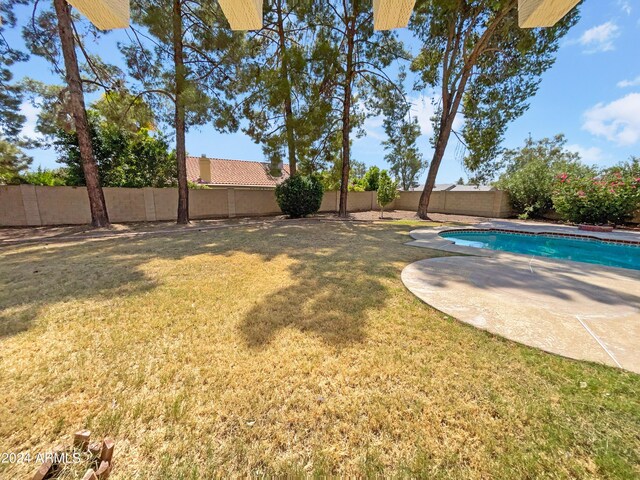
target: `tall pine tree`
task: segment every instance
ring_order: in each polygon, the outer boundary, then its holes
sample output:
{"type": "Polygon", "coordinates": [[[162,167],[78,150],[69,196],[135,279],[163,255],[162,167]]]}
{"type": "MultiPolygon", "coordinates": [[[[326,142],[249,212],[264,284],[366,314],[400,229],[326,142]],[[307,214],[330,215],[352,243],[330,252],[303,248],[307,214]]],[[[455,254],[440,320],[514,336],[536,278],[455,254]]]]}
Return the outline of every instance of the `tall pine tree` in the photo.
{"type": "Polygon", "coordinates": [[[120,46],[126,57],[130,72],[138,84],[138,95],[145,95],[163,120],[175,129],[176,154],[179,198],[178,202],[177,221],[181,224],[189,223],[189,197],[186,167],[186,133],[190,127],[211,123],[220,130],[236,130],[238,125],[230,100],[230,89],[243,54],[243,34],[232,32],[217,2],[213,0],[139,0],[131,4],[132,21],[136,24],[133,28],[132,43],[120,46]]]}
{"type": "Polygon", "coordinates": [[[334,76],[335,80],[334,108],[340,117],[338,134],[341,144],[340,166],[341,170],[339,216],[345,217],[347,213],[347,201],[351,160],[352,131],[360,127],[365,118],[375,113],[363,108],[367,96],[379,90],[381,84],[390,89],[397,88],[395,81],[390,78],[384,70],[396,60],[408,57],[395,34],[389,31],[373,31],[373,13],[371,3],[364,0],[330,0],[328,13],[322,23],[331,26],[331,37],[335,55],[334,76]]]}
{"type": "Polygon", "coordinates": [[[244,130],[253,140],[262,145],[265,155],[275,168],[284,158],[288,159],[291,174],[297,173],[299,161],[305,174],[317,168],[323,150],[331,147],[331,143],[325,140],[330,129],[332,113],[331,102],[332,93],[329,80],[333,59],[326,59],[326,27],[319,26],[315,21],[319,10],[326,9],[326,4],[321,1],[293,2],[289,0],[275,0],[265,5],[263,29],[248,34],[247,50],[240,76],[236,84],[242,105],[240,111],[248,122],[244,130]]]}
{"type": "Polygon", "coordinates": [[[26,0],[12,0],[0,4],[0,140],[0,183],[8,183],[14,180],[20,172],[26,169],[33,160],[20,149],[24,141],[19,137],[26,118],[20,112],[20,107],[23,100],[23,89],[21,85],[13,81],[13,76],[10,67],[17,62],[24,61],[28,58],[26,54],[12,47],[5,38],[4,33],[6,28],[14,28],[16,24],[16,19],[13,9],[14,5],[26,3],[26,0]]]}
{"type": "MultiPolygon", "coordinates": [[[[109,88],[107,84],[112,81],[114,76],[118,77],[118,70],[103,63],[97,56],[89,54],[84,44],[84,37],[76,23],[70,7],[65,0],[53,0],[53,10],[45,4],[36,4],[32,18],[23,29],[23,35],[28,48],[33,54],[41,56],[49,61],[53,71],[65,79],[65,86],[60,96],[61,111],[65,112],[69,120],[69,127],[75,130],[78,138],[80,155],[86,183],[93,226],[104,227],[109,225],[109,218],[92,147],[84,95],[87,84],[92,91],[98,88],[109,88]],[[85,64],[82,69],[77,58],[79,51],[85,64]]],[[[98,36],[99,32],[91,25],[87,23],[87,27],[93,36],[98,36]]]]}

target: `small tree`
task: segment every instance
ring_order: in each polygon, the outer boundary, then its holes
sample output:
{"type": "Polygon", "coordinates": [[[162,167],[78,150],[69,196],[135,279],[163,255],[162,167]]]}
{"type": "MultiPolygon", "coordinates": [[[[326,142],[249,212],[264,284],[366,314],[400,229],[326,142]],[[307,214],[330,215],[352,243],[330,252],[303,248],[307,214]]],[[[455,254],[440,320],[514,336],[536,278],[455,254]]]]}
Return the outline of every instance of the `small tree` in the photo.
{"type": "Polygon", "coordinates": [[[398,189],[398,182],[391,179],[386,170],[384,170],[380,173],[377,194],[377,201],[381,208],[380,218],[383,218],[384,207],[391,203],[399,196],[398,189]]]}

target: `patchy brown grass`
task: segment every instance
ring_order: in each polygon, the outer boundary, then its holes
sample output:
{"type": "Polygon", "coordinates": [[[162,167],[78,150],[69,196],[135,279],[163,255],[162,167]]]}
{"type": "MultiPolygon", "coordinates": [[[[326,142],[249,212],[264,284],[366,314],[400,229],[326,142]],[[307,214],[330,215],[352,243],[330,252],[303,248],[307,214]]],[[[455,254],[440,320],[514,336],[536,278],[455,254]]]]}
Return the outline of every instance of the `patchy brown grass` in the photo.
{"type": "MultiPolygon", "coordinates": [[[[129,239],[112,239],[5,248],[0,253],[0,452],[44,452],[82,427],[117,439],[114,478],[202,478],[252,475],[315,476],[340,475],[446,478],[532,478],[637,477],[640,473],[640,377],[613,368],[564,359],[509,342],[456,322],[419,301],[400,283],[400,270],[410,262],[443,253],[404,246],[412,222],[373,224],[295,223],[129,239]]],[[[15,478],[35,470],[36,465],[0,465],[0,478],[15,478]]]]}

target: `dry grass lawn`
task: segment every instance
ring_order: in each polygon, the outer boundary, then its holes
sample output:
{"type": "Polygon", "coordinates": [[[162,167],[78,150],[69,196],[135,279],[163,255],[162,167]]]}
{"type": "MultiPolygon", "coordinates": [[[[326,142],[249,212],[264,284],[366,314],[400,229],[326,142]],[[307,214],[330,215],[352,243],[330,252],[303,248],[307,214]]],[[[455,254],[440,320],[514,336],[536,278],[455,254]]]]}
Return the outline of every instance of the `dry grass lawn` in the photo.
{"type": "MultiPolygon", "coordinates": [[[[0,249],[0,452],[44,452],[80,428],[117,438],[114,479],[193,478],[264,476],[387,476],[437,478],[631,478],[640,476],[640,376],[599,365],[572,361],[515,344],[463,325],[420,302],[400,282],[400,272],[407,263],[444,253],[405,246],[411,221],[369,224],[297,222],[170,235],[11,247],[0,249]]],[[[37,466],[0,464],[0,478],[22,478],[37,466]]]]}

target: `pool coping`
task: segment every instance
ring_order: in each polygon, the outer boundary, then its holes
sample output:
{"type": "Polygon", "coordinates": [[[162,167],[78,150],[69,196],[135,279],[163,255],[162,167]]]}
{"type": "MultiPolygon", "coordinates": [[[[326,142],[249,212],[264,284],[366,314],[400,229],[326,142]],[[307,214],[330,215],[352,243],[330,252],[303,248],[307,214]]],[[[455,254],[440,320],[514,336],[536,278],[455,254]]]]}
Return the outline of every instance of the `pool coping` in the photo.
{"type": "MultiPolygon", "coordinates": [[[[565,238],[570,238],[576,240],[588,241],[609,244],[628,245],[626,246],[640,247],[640,241],[620,239],[606,238],[602,238],[586,234],[579,234],[556,232],[539,231],[533,232],[499,228],[456,228],[439,231],[439,235],[445,233],[468,232],[472,231],[485,232],[497,232],[515,235],[538,236],[543,236],[565,238]]],[[[610,233],[608,232],[597,232],[600,233],[610,233]]]]}
{"type": "Polygon", "coordinates": [[[499,220],[477,225],[425,227],[411,231],[412,240],[405,245],[445,251],[455,255],[423,259],[406,266],[400,275],[405,287],[425,303],[462,322],[516,342],[554,354],[578,360],[595,361],[640,374],[640,356],[637,349],[640,333],[639,326],[640,302],[627,299],[633,294],[637,300],[640,283],[640,270],[504,251],[461,246],[439,235],[446,231],[504,231],[515,234],[547,235],[640,246],[640,232],[577,232],[577,228],[564,226],[525,225],[499,220]],[[499,279],[516,275],[521,280],[494,285],[499,279]],[[607,295],[615,297],[613,302],[603,300],[607,295]],[[588,278],[601,279],[589,285],[588,278]],[[549,294],[540,301],[540,293],[549,294]],[[489,278],[489,287],[484,281],[489,278]]]}

